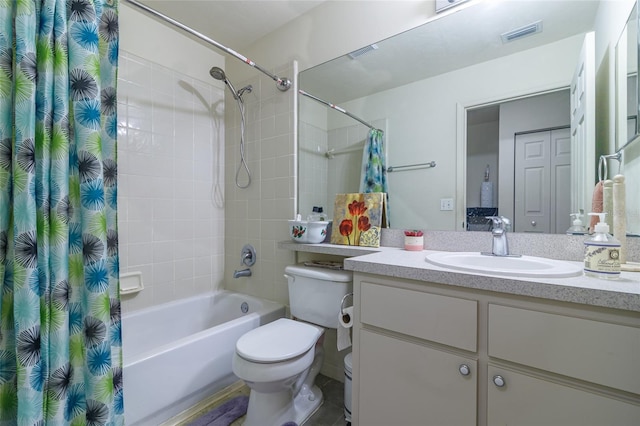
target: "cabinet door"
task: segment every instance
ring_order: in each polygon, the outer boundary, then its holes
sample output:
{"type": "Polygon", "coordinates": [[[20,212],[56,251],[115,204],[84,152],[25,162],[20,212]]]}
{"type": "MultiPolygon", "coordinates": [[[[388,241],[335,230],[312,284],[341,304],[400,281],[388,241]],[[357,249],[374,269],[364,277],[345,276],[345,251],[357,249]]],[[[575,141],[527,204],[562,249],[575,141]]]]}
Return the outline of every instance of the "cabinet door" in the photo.
{"type": "Polygon", "coordinates": [[[477,372],[476,361],[450,353],[368,331],[363,329],[360,333],[359,392],[359,424],[363,426],[387,426],[394,425],[409,426],[448,425],[455,426],[476,425],[476,404],[477,372]]]}
{"type": "Polygon", "coordinates": [[[563,385],[491,365],[488,367],[488,425],[507,425],[530,426],[551,425],[574,426],[601,426],[605,425],[626,426],[636,426],[640,424],[640,406],[628,403],[576,388],[563,385]],[[496,383],[504,385],[497,387],[496,383]]]}

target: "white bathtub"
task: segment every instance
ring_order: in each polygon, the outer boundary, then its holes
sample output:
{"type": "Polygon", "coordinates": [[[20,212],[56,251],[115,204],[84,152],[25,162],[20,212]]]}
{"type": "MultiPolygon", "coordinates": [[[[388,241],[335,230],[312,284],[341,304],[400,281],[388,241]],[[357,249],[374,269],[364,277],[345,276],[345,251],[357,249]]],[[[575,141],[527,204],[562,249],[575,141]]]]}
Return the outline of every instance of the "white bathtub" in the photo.
{"type": "Polygon", "coordinates": [[[201,400],[238,380],[232,371],[232,357],[237,339],[249,330],[284,316],[285,310],[282,305],[237,293],[223,291],[180,300],[122,315],[124,401],[126,425],[157,425],[194,405],[201,400]],[[243,314],[243,307],[248,307],[248,311],[243,314]]]}

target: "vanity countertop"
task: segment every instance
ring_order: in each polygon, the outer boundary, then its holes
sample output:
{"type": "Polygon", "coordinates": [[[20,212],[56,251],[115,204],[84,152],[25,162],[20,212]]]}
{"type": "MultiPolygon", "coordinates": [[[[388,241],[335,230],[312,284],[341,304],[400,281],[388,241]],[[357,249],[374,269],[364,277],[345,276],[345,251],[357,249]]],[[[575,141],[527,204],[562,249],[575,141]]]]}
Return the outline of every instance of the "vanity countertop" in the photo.
{"type": "Polygon", "coordinates": [[[455,271],[433,265],[425,260],[426,255],[435,252],[430,250],[418,251],[407,251],[399,248],[381,247],[375,252],[345,259],[344,264],[346,270],[397,278],[401,278],[466,288],[566,302],[631,311],[640,312],[640,272],[623,272],[619,280],[605,280],[583,276],[567,278],[518,278],[476,273],[455,271]]]}
{"type": "MultiPolygon", "coordinates": [[[[382,247],[376,248],[326,244],[300,244],[289,241],[282,241],[277,244],[280,249],[347,257],[344,261],[345,269],[360,272],[390,277],[409,279],[466,288],[566,302],[617,309],[635,312],[640,312],[640,272],[623,272],[619,280],[605,280],[583,276],[568,278],[521,278],[500,276],[483,273],[462,272],[436,266],[426,261],[425,256],[436,251],[428,250],[414,252],[394,247],[382,247]]],[[[472,233],[452,233],[464,235],[472,233]]],[[[582,262],[572,262],[580,266],[582,262]]],[[[577,246],[582,246],[581,240],[577,246]]],[[[475,251],[473,248],[465,251],[475,251]]]]}

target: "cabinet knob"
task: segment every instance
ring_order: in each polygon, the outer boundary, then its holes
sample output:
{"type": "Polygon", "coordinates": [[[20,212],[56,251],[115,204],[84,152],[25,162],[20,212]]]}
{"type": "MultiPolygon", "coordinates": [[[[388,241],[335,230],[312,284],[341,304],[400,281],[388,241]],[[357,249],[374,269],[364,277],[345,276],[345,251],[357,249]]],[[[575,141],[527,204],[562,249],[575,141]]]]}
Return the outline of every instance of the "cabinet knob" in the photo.
{"type": "Polygon", "coordinates": [[[503,377],[499,375],[495,375],[493,378],[493,380],[494,384],[498,387],[504,387],[506,383],[503,377]]]}
{"type": "Polygon", "coordinates": [[[531,224],[534,228],[537,224],[536,221],[532,221],[531,224]]]}
{"type": "Polygon", "coordinates": [[[461,364],[459,367],[459,371],[461,375],[466,376],[470,374],[471,372],[469,366],[465,364],[461,364]]]}

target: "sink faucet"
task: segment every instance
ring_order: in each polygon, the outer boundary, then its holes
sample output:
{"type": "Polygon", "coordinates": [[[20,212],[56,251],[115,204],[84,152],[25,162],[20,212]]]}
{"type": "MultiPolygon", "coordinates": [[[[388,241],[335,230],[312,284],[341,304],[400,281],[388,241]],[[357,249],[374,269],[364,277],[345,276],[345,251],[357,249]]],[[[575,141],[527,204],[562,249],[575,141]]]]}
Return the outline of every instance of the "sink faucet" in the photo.
{"type": "Polygon", "coordinates": [[[485,218],[493,220],[492,237],[492,253],[481,253],[486,255],[506,257],[513,256],[520,256],[518,255],[511,255],[509,252],[507,236],[507,231],[511,224],[510,220],[503,216],[489,216],[485,218]]]}
{"type": "Polygon", "coordinates": [[[233,278],[246,277],[248,277],[252,275],[250,268],[245,268],[247,269],[239,270],[235,270],[233,274],[233,278]]]}

